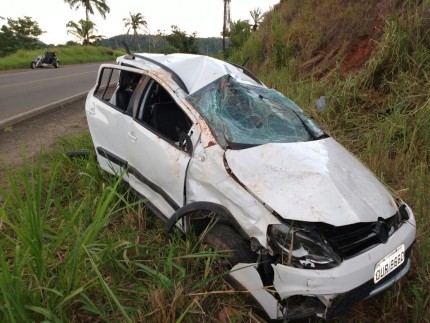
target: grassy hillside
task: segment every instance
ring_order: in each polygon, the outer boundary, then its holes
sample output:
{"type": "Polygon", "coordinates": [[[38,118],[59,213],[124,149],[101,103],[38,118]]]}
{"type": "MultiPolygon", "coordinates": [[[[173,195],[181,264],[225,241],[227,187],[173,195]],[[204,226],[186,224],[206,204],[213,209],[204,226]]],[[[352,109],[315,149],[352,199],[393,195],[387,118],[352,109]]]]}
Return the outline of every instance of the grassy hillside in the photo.
{"type": "Polygon", "coordinates": [[[430,237],[430,123],[430,20],[429,1],[399,0],[365,1],[326,0],[317,2],[308,0],[289,0],[282,2],[266,20],[258,32],[251,37],[242,49],[231,57],[232,61],[243,62],[249,56],[248,67],[264,80],[267,85],[279,89],[298,103],[333,135],[338,140],[359,156],[395,194],[406,200],[414,210],[418,224],[418,234],[413,257],[414,264],[410,275],[399,284],[380,296],[356,306],[350,318],[355,321],[412,322],[430,321],[430,268],[430,237]],[[327,109],[323,112],[317,112],[314,101],[323,95],[327,98],[327,109]]]}
{"type": "MultiPolygon", "coordinates": [[[[0,189],[3,200],[0,205],[0,321],[16,322],[49,320],[53,322],[80,321],[163,322],[259,322],[256,314],[244,303],[242,294],[229,288],[213,265],[219,254],[206,250],[194,236],[184,240],[178,235],[164,236],[160,222],[118,182],[100,172],[92,154],[87,158],[70,158],[65,155],[69,151],[85,149],[94,151],[88,134],[61,140],[56,150],[48,155],[43,154],[40,162],[8,172],[8,190],[0,189]]],[[[406,200],[414,210],[418,224],[418,235],[413,254],[413,266],[409,275],[389,290],[354,307],[350,314],[338,322],[430,322],[430,219],[430,94],[429,90],[430,52],[430,1],[410,1],[284,0],[273,11],[240,51],[233,53],[229,59],[241,64],[249,57],[247,67],[265,81],[266,85],[279,89],[299,104],[339,141],[359,156],[395,194],[406,200]],[[326,111],[316,111],[315,100],[324,95],[327,99],[326,111]]],[[[65,52],[58,55],[60,59],[67,57],[65,52]]]]}

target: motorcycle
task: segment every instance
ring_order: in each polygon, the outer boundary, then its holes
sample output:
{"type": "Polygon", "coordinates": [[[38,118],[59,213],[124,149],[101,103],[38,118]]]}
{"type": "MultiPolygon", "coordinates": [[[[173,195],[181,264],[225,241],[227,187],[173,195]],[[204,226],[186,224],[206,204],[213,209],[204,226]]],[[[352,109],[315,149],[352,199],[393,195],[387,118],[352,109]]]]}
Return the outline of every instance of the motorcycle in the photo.
{"type": "Polygon", "coordinates": [[[43,55],[38,55],[32,62],[31,60],[31,65],[30,65],[32,69],[39,67],[53,66],[53,67],[57,68],[60,66],[60,62],[58,58],[56,56],[55,52],[46,51],[43,55]]]}

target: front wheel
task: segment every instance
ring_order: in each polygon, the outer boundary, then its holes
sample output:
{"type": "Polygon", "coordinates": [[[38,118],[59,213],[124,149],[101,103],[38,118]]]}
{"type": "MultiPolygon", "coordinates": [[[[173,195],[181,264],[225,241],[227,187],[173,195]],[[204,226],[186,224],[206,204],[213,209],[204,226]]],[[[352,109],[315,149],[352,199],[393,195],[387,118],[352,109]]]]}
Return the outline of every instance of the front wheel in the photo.
{"type": "Polygon", "coordinates": [[[224,269],[230,269],[239,263],[253,263],[257,261],[257,254],[252,251],[248,243],[230,226],[223,223],[217,223],[201,234],[203,235],[203,242],[207,245],[217,250],[226,252],[226,256],[220,259],[221,265],[224,269]]]}
{"type": "Polygon", "coordinates": [[[36,63],[33,61],[32,60],[30,67],[33,69],[37,68],[36,67],[36,63]]]}
{"type": "Polygon", "coordinates": [[[60,68],[58,67],[60,66],[58,61],[57,60],[54,64],[55,69],[56,68],[60,68]]]}

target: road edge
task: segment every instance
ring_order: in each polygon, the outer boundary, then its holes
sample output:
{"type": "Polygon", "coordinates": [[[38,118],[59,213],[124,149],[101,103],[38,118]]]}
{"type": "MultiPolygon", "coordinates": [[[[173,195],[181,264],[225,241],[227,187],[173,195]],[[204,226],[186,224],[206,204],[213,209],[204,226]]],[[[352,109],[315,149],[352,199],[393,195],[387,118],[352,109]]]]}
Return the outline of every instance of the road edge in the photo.
{"type": "Polygon", "coordinates": [[[0,121],[0,131],[7,127],[13,126],[15,124],[23,121],[50,111],[56,108],[58,108],[64,105],[81,99],[85,97],[88,93],[88,90],[69,97],[48,104],[34,109],[29,111],[25,112],[19,114],[0,121]]]}

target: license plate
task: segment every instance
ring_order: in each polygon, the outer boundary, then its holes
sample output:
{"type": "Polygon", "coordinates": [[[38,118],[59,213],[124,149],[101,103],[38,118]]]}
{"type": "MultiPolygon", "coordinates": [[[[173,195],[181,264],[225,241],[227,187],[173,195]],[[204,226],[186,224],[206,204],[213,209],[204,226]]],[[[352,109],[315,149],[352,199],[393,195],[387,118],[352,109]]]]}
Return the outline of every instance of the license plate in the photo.
{"type": "Polygon", "coordinates": [[[404,262],[404,258],[405,248],[403,244],[398,247],[392,252],[386,256],[380,261],[379,261],[375,267],[374,276],[374,282],[375,284],[385,277],[390,273],[397,268],[404,262]]]}

